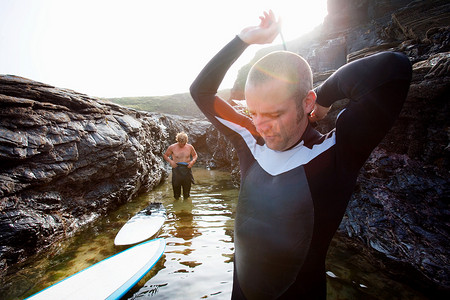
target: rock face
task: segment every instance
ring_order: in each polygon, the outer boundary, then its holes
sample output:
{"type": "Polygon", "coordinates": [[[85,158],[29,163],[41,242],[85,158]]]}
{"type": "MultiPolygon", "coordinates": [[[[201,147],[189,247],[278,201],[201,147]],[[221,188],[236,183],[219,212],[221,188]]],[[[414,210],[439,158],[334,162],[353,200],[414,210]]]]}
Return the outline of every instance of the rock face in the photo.
{"type": "MultiPolygon", "coordinates": [[[[107,211],[135,197],[138,193],[152,189],[168,176],[167,166],[162,157],[168,145],[174,142],[176,133],[185,130],[198,150],[202,152],[206,141],[205,133],[211,124],[205,121],[136,111],[71,91],[13,76],[0,76],[0,269],[3,274],[9,265],[25,258],[55,241],[73,233],[81,226],[92,221],[107,211]]],[[[211,157],[204,153],[205,160],[211,157]]]]}
{"type": "MultiPolygon", "coordinates": [[[[450,87],[450,3],[446,1],[402,1],[328,0],[329,14],[322,26],[313,33],[287,44],[288,50],[299,53],[310,63],[314,72],[314,84],[318,85],[343,64],[361,57],[382,51],[399,51],[407,54],[413,64],[413,79],[407,100],[399,118],[389,134],[375,150],[361,171],[354,193],[337,235],[348,239],[378,258],[385,259],[386,270],[396,276],[413,283],[430,295],[450,295],[450,254],[448,244],[450,237],[449,219],[450,179],[449,109],[450,87]]],[[[328,117],[316,125],[317,130],[325,133],[333,128],[337,114],[348,102],[343,100],[334,105],[328,117]]],[[[232,99],[243,99],[243,80],[250,67],[245,66],[241,70],[231,95],[232,99]]],[[[263,55],[281,47],[276,46],[261,50],[252,62],[263,55]]]]}

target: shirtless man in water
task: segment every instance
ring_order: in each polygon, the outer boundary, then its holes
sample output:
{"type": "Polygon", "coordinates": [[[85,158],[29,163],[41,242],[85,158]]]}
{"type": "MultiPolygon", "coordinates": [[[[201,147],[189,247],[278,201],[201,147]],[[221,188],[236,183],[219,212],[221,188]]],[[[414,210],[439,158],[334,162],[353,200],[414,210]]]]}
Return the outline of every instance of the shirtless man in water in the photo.
{"type": "Polygon", "coordinates": [[[183,196],[186,200],[190,195],[191,184],[193,181],[193,177],[191,169],[197,159],[197,154],[193,146],[187,143],[188,141],[187,133],[181,132],[177,134],[176,139],[177,143],[170,145],[163,156],[166,161],[172,166],[172,185],[175,199],[179,199],[181,192],[181,187],[183,187],[183,196]]]}

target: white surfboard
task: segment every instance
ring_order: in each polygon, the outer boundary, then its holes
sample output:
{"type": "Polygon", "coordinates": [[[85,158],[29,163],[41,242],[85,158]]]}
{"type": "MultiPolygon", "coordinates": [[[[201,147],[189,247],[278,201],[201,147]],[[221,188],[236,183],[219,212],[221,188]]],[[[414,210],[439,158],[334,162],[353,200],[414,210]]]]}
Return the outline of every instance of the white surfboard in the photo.
{"type": "Polygon", "coordinates": [[[164,206],[160,203],[153,203],[138,213],[127,222],[123,226],[119,231],[116,236],[114,242],[115,245],[130,245],[138,243],[149,239],[157,233],[160,229],[164,223],[166,218],[166,212],[164,206]]]}
{"type": "Polygon", "coordinates": [[[165,247],[165,240],[160,238],[137,245],[99,262],[53,285],[30,297],[26,300],[77,299],[119,299],[132,287],[153,267],[163,254],[165,247]]]}

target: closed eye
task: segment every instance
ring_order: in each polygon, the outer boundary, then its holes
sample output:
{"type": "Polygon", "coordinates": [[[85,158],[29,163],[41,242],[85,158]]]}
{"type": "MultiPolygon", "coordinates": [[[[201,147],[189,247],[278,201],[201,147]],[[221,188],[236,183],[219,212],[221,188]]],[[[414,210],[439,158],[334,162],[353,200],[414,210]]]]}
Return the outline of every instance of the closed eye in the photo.
{"type": "MultiPolygon", "coordinates": [[[[270,118],[272,119],[275,119],[281,116],[282,113],[280,112],[277,112],[273,113],[266,113],[258,114],[260,115],[258,116],[270,118]]],[[[258,115],[257,113],[253,112],[250,111],[249,114],[251,118],[256,118],[258,115]]]]}
{"type": "Polygon", "coordinates": [[[267,117],[274,119],[279,117],[281,114],[282,113],[273,113],[271,114],[267,114],[267,117]]]}

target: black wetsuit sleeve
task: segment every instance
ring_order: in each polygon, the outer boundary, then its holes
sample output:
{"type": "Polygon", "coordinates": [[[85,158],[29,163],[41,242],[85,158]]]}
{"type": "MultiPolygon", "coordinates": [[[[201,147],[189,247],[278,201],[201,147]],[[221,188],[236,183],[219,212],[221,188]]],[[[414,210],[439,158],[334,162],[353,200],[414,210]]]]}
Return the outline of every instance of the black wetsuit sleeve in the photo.
{"type": "Polygon", "coordinates": [[[202,70],[193,83],[190,88],[191,94],[197,103],[201,102],[205,96],[210,97],[215,95],[219,86],[228,70],[231,66],[245,50],[249,46],[237,36],[232,40],[215,55],[202,70]],[[202,98],[198,102],[198,98],[202,98]]]}
{"type": "Polygon", "coordinates": [[[216,127],[220,131],[233,141],[235,145],[235,133],[218,121],[218,118],[229,121],[246,128],[252,128],[251,120],[246,116],[239,113],[226,101],[216,95],[219,87],[226,73],[230,67],[244,51],[249,46],[237,36],[217,53],[203,69],[192,84],[190,90],[192,97],[201,111],[216,127]]]}
{"type": "Polygon", "coordinates": [[[385,52],[351,62],[340,68],[321,85],[316,90],[318,104],[327,107],[331,106],[335,101],[346,98],[350,100],[348,106],[338,119],[336,125],[336,137],[337,153],[339,160],[348,171],[358,171],[370,154],[390,129],[399,114],[407,95],[412,75],[411,63],[404,54],[392,52],[385,52]]]}

